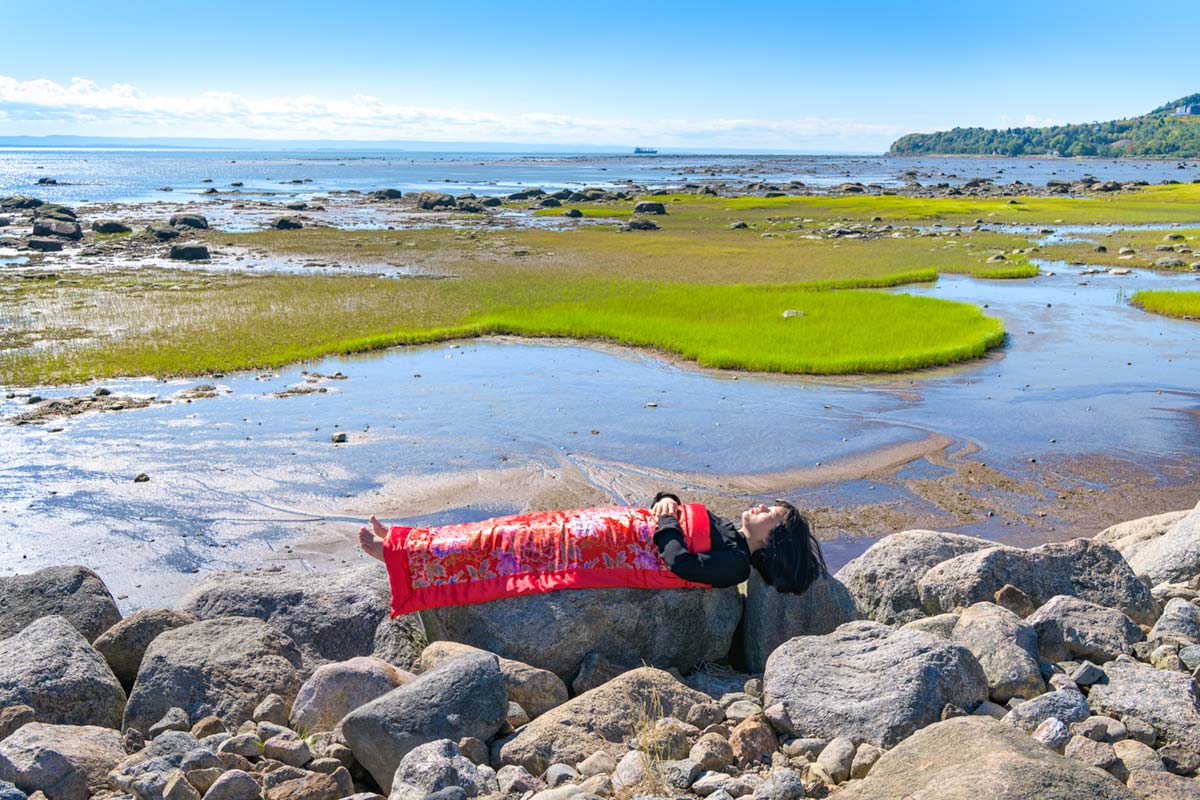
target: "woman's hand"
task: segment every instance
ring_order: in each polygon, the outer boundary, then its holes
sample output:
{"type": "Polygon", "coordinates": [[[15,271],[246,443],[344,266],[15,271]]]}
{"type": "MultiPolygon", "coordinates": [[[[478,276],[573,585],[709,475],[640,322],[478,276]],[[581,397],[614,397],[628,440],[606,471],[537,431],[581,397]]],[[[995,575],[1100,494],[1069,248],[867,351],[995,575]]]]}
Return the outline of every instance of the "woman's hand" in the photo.
{"type": "Polygon", "coordinates": [[[655,503],[651,509],[652,514],[657,517],[666,515],[677,516],[679,504],[674,498],[664,497],[655,503]]]}

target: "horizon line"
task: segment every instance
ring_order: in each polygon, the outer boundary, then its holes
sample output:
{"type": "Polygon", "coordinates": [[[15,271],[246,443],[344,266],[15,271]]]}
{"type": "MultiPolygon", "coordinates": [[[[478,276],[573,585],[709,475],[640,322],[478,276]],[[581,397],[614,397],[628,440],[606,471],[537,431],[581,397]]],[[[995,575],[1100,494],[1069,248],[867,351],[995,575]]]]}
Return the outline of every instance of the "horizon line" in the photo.
{"type": "Polygon", "coordinates": [[[886,151],[861,151],[781,149],[708,148],[696,149],[666,146],[653,147],[657,152],[653,154],[633,153],[635,147],[645,147],[649,145],[538,143],[499,141],[435,140],[396,139],[392,140],[348,139],[277,139],[273,138],[161,136],[153,137],[101,136],[74,134],[0,136],[0,148],[67,149],[71,147],[114,148],[125,146],[149,149],[182,149],[227,150],[267,145],[284,146],[289,148],[344,149],[366,150],[370,148],[420,152],[524,153],[622,155],[797,155],[877,157],[887,155],[886,151]]]}

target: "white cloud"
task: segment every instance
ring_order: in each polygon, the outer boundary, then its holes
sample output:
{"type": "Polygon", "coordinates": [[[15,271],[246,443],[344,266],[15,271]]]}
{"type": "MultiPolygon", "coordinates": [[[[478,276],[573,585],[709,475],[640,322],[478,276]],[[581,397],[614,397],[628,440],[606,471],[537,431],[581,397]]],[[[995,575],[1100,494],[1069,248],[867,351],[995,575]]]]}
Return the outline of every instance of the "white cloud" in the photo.
{"type": "Polygon", "coordinates": [[[348,99],[322,99],[309,94],[253,100],[229,91],[209,91],[190,96],[152,96],[125,82],[105,88],[86,78],[74,77],[67,86],[45,79],[23,81],[0,75],[0,118],[7,117],[6,133],[135,136],[184,136],[301,139],[487,141],[556,144],[614,143],[651,143],[663,146],[698,146],[791,149],[883,149],[903,131],[896,126],[814,116],[789,119],[667,119],[648,121],[598,119],[553,113],[498,114],[476,111],[408,106],[357,93],[348,99]]]}

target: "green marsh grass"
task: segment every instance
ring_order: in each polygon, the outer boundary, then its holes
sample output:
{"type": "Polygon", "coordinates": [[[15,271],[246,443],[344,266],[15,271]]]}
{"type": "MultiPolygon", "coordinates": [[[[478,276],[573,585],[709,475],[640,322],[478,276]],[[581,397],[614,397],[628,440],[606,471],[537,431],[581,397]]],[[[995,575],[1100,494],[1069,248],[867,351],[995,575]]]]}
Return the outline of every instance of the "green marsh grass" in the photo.
{"type": "MultiPolygon", "coordinates": [[[[801,217],[820,222],[841,221],[866,222],[877,216],[886,224],[973,224],[977,218],[989,223],[1020,224],[1124,224],[1200,222],[1200,184],[1173,184],[1142,187],[1136,191],[1092,194],[1085,197],[943,197],[932,198],[866,194],[838,196],[814,195],[772,197],[744,196],[730,198],[688,194],[678,194],[640,198],[664,202],[669,212],[666,217],[655,217],[656,222],[678,215],[718,214],[752,224],[770,217],[801,217]]],[[[627,216],[634,201],[623,203],[602,202],[571,204],[535,212],[540,215],[560,215],[565,208],[578,208],[587,216],[627,216]]]]}
{"type": "Polygon", "coordinates": [[[985,316],[974,306],[935,299],[862,290],[817,290],[803,286],[681,286],[670,284],[631,283],[608,286],[606,292],[544,305],[518,306],[486,313],[472,321],[488,331],[520,335],[596,339],[665,351],[707,367],[790,373],[829,374],[902,371],[949,363],[982,355],[1003,341],[1004,329],[1001,321],[985,316]],[[784,311],[799,312],[785,319],[784,311]]]}
{"type": "Polygon", "coordinates": [[[278,255],[311,257],[326,263],[406,266],[419,276],[397,279],[358,275],[213,273],[147,268],[98,272],[67,285],[0,277],[0,315],[17,312],[20,333],[0,355],[0,383],[27,385],[72,382],[124,375],[191,375],[239,369],[272,368],[329,355],[497,333],[597,338],[657,349],[712,366],[790,372],[890,372],[972,357],[1000,341],[1003,330],[972,307],[869,292],[843,293],[839,290],[889,287],[935,280],[940,271],[999,278],[1036,274],[1036,268],[1019,260],[988,264],[989,255],[1027,248],[1026,238],[980,231],[960,236],[829,240],[809,237],[791,221],[772,222],[774,234],[729,230],[725,215],[687,214],[673,206],[660,231],[623,233],[608,225],[571,226],[564,230],[443,227],[392,231],[350,231],[317,228],[237,234],[212,231],[204,235],[217,252],[230,245],[278,255]],[[806,311],[781,328],[780,315],[786,307],[806,311]],[[622,313],[643,294],[642,314],[622,313]],[[72,338],[50,330],[50,321],[60,329],[83,332],[72,338]]]}
{"type": "Polygon", "coordinates": [[[318,275],[226,276],[202,288],[177,290],[131,288],[127,283],[108,291],[95,283],[47,291],[17,301],[41,311],[39,318],[89,327],[92,337],[0,354],[0,382],[20,385],[72,382],[123,375],[191,375],[238,369],[271,368],[336,353],[351,353],[491,334],[599,339],[658,349],[707,366],[781,372],[841,373],[899,371],[975,357],[1003,340],[1002,325],[968,304],[840,287],[851,286],[892,286],[935,279],[934,270],[876,278],[802,285],[680,285],[672,282],[583,279],[566,285],[555,279],[453,281],[318,275]],[[786,309],[803,312],[803,316],[782,319],[786,309]]]}
{"type": "Polygon", "coordinates": [[[1130,298],[1130,303],[1146,311],[1173,317],[1200,320],[1200,291],[1174,290],[1142,290],[1134,293],[1130,298]]]}

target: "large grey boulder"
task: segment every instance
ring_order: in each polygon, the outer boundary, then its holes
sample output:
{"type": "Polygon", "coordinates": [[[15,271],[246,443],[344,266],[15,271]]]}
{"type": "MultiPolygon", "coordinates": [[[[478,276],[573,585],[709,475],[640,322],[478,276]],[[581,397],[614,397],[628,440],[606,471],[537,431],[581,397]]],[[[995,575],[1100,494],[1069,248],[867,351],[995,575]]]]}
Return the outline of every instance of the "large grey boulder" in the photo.
{"type": "Polygon", "coordinates": [[[91,570],[81,566],[53,566],[28,574],[0,578],[0,638],[12,636],[37,618],[55,615],[63,617],[78,629],[90,643],[122,618],[111,594],[99,576],[91,570]]]}
{"type": "Polygon", "coordinates": [[[1154,727],[1157,746],[1174,740],[1193,752],[1200,752],[1200,693],[1195,680],[1189,674],[1157,669],[1124,657],[1104,665],[1107,681],[1091,687],[1087,701],[1093,713],[1114,717],[1123,721],[1128,717],[1138,718],[1154,727]]]}
{"type": "Polygon", "coordinates": [[[108,774],[125,756],[121,733],[115,729],[95,726],[58,725],[35,722],[25,725],[0,743],[0,781],[8,781],[27,793],[42,791],[49,800],[86,800],[94,793],[106,787],[108,774]]]}
{"type": "Polygon", "coordinates": [[[488,767],[478,766],[462,755],[456,743],[448,739],[441,739],[415,747],[403,757],[394,774],[388,800],[424,800],[432,794],[448,787],[460,787],[467,797],[494,794],[498,789],[495,773],[488,767]]]}
{"type": "Polygon", "coordinates": [[[903,624],[926,615],[921,603],[917,583],[929,569],[942,562],[960,555],[994,547],[994,542],[972,536],[923,530],[910,530],[886,536],[840,569],[834,576],[845,585],[865,618],[888,624],[903,624]]]}
{"type": "Polygon", "coordinates": [[[985,602],[973,605],[963,611],[952,633],[952,640],[968,648],[980,663],[987,677],[990,700],[1002,705],[1014,697],[1029,699],[1046,691],[1046,686],[1041,674],[1038,657],[1038,640],[1034,629],[1011,611],[992,603],[985,602]]]}
{"type": "Polygon", "coordinates": [[[801,595],[781,593],[765,583],[757,571],[752,569],[747,583],[742,623],[738,630],[735,661],[747,672],[760,673],[764,669],[767,658],[776,647],[794,636],[829,633],[843,623],[859,618],[854,599],[844,585],[832,576],[818,579],[801,595]]]}
{"type": "Polygon", "coordinates": [[[1149,541],[1129,556],[1129,564],[1137,574],[1148,576],[1152,584],[1167,582],[1188,582],[1200,575],[1200,504],[1194,510],[1180,520],[1161,536],[1149,541]]]}
{"type": "Polygon", "coordinates": [[[1156,539],[1170,530],[1182,519],[1192,512],[1188,509],[1144,517],[1116,524],[1102,531],[1093,538],[1100,541],[1113,545],[1127,560],[1146,543],[1156,539]]]}
{"type": "Polygon", "coordinates": [[[177,610],[205,619],[227,616],[241,616],[261,619],[287,635],[300,647],[309,666],[374,654],[376,630],[389,615],[390,597],[385,570],[377,564],[334,571],[303,573],[287,571],[216,572],[205,574],[177,604],[177,610]]]}
{"type": "Polygon", "coordinates": [[[149,608],[138,611],[117,623],[96,638],[94,646],[104,657],[121,683],[127,690],[132,687],[146,649],[153,640],[162,632],[198,621],[196,617],[166,609],[149,608]]]}
{"type": "Polygon", "coordinates": [[[293,701],[303,681],[303,665],[300,650],[290,638],[260,620],[243,617],[221,617],[162,632],[147,648],[125,712],[124,725],[146,731],[173,707],[182,708],[193,721],[211,715],[219,716],[231,730],[251,718],[254,708],[270,694],[279,694],[288,704],[293,701]]]}
{"type": "Polygon", "coordinates": [[[414,676],[374,657],[358,657],[344,662],[333,662],[317,668],[299,690],[291,710],[290,719],[293,729],[299,731],[333,731],[348,713],[386,694],[397,687],[411,680],[414,676]]]}
{"type": "Polygon", "coordinates": [[[568,684],[574,678],[586,653],[598,653],[617,663],[640,662],[687,671],[702,661],[721,661],[727,656],[742,612],[742,599],[736,588],[651,590],[618,588],[569,590],[507,598],[480,604],[440,608],[421,612],[430,641],[449,640],[468,644],[501,656],[554,672],[568,684]]]}
{"type": "Polygon", "coordinates": [[[617,760],[625,750],[627,741],[642,727],[654,724],[656,720],[669,715],[683,720],[693,706],[712,702],[710,697],[683,684],[666,672],[650,667],[642,667],[622,674],[610,681],[581,695],[533,720],[499,747],[493,764],[518,764],[534,775],[540,775],[553,763],[577,764],[597,751],[606,751],[617,760]]]}
{"type": "Polygon", "coordinates": [[[394,774],[404,756],[417,746],[441,739],[459,740],[467,736],[488,741],[505,722],[508,704],[502,675],[496,657],[489,654],[466,654],[446,662],[348,714],[342,721],[342,733],[355,756],[385,791],[390,791],[394,774]]]}
{"type": "Polygon", "coordinates": [[[1188,582],[1200,574],[1200,503],[1196,508],[1183,514],[1172,520],[1170,515],[1161,515],[1131,522],[1102,532],[1096,540],[1111,542],[1124,556],[1135,573],[1148,576],[1152,585],[1167,582],[1188,582]]]}
{"type": "Polygon", "coordinates": [[[42,722],[65,725],[92,725],[119,729],[126,700],[125,692],[104,659],[68,621],[58,616],[38,618],[15,635],[0,641],[0,707],[24,704],[34,709],[36,719],[42,722]]]}
{"type": "Polygon", "coordinates": [[[1158,609],[1147,586],[1137,577],[1119,553],[1111,545],[1086,539],[1076,539],[1068,542],[1053,543],[1029,549],[1000,546],[955,557],[932,568],[919,580],[918,588],[923,606],[929,614],[947,612],[979,602],[992,600],[999,589],[1009,584],[1023,591],[1038,607],[1058,594],[1077,597],[1120,610],[1136,622],[1151,625],[1158,616],[1158,609]]]}
{"type": "Polygon", "coordinates": [[[777,648],[767,661],[764,677],[764,705],[775,728],[796,737],[832,739],[840,736],[889,748],[917,730],[938,720],[944,707],[950,703],[969,711],[988,698],[987,678],[978,661],[965,647],[917,630],[897,630],[875,622],[858,621],[845,624],[829,635],[795,637],[777,648]]]}
{"type": "Polygon", "coordinates": [[[924,800],[1100,800],[1134,800],[1134,795],[1113,776],[1058,754],[1010,726],[985,717],[952,718],[920,730],[884,754],[861,781],[852,782],[837,794],[838,800],[897,800],[902,797],[924,800]]]}
{"type": "Polygon", "coordinates": [[[1152,641],[1157,640],[1177,641],[1186,644],[1200,643],[1200,607],[1182,598],[1172,598],[1167,603],[1147,638],[1152,641]]]}
{"type": "MultiPolygon", "coordinates": [[[[552,708],[567,702],[569,695],[566,685],[555,673],[512,660],[498,657],[499,666],[504,679],[508,699],[519,704],[532,720],[552,708]]],[[[470,646],[454,642],[434,642],[425,649],[420,658],[420,671],[427,671],[446,661],[466,653],[483,653],[487,652],[470,646]]]]}
{"type": "Polygon", "coordinates": [[[1133,644],[1144,639],[1144,633],[1136,623],[1120,611],[1081,599],[1058,594],[1045,603],[1025,620],[1037,633],[1039,654],[1042,660],[1050,663],[1069,660],[1089,660],[1098,664],[1132,652],[1133,644]]]}

